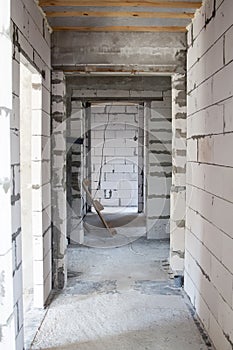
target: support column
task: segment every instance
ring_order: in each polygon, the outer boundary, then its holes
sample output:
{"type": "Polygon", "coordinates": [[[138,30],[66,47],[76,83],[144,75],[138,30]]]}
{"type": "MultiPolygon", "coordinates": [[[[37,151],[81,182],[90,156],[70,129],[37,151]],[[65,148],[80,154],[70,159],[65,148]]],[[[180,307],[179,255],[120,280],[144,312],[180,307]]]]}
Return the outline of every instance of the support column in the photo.
{"type": "Polygon", "coordinates": [[[170,247],[170,264],[173,271],[179,274],[183,274],[184,264],[185,239],[186,195],[186,118],[187,114],[186,99],[186,78],[185,74],[176,74],[172,76],[172,165],[173,163],[172,172],[171,205],[171,219],[170,226],[171,224],[170,247]]]}
{"type": "Polygon", "coordinates": [[[138,136],[138,212],[142,214],[144,207],[144,107],[141,103],[138,107],[138,112],[139,116],[138,121],[139,119],[138,136]]]}
{"type": "MultiPolygon", "coordinates": [[[[83,140],[84,136],[82,130],[83,116],[83,112],[82,103],[79,101],[72,101],[70,107],[70,113],[69,120],[70,128],[68,134],[68,138],[67,149],[69,156],[68,164],[67,175],[70,179],[69,184],[68,212],[70,213],[69,220],[69,234],[70,242],[74,244],[80,243],[79,244],[83,243],[84,232],[83,229],[82,212],[84,204],[83,202],[82,173],[83,169],[82,168],[83,140]]],[[[70,91],[69,96],[71,102],[71,93],[70,91]]]]}
{"type": "Polygon", "coordinates": [[[169,94],[170,90],[167,94],[164,91],[163,101],[153,101],[146,117],[147,121],[147,147],[146,147],[148,155],[147,166],[147,235],[148,239],[165,239],[169,238],[170,228],[170,204],[171,172],[171,142],[171,95],[169,94]]]}
{"type": "Polygon", "coordinates": [[[52,228],[53,258],[53,287],[56,289],[61,289],[66,285],[67,272],[66,259],[67,239],[66,235],[67,231],[67,213],[66,190],[66,90],[65,77],[63,72],[53,72],[52,75],[52,147],[51,151],[52,155],[52,228]]]}

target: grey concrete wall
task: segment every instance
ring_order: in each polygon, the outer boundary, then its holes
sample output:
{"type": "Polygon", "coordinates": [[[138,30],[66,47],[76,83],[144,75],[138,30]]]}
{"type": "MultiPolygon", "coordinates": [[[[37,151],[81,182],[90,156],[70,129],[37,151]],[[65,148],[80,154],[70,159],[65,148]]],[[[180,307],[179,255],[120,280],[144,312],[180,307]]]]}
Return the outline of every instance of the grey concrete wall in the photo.
{"type": "Polygon", "coordinates": [[[52,64],[55,69],[72,69],[83,72],[93,72],[97,71],[101,72],[130,72],[134,75],[137,71],[146,72],[168,73],[171,74],[175,72],[180,73],[185,73],[186,37],[185,33],[89,33],[67,32],[55,32],[52,36],[52,64]]]}
{"type": "Polygon", "coordinates": [[[217,350],[229,350],[233,348],[233,253],[233,233],[232,224],[233,202],[233,120],[232,116],[233,104],[233,52],[232,48],[233,32],[233,8],[231,0],[214,1],[205,1],[202,8],[195,18],[189,30],[188,69],[188,106],[187,129],[187,200],[185,270],[185,289],[196,309],[197,313],[208,332],[217,350]]]}

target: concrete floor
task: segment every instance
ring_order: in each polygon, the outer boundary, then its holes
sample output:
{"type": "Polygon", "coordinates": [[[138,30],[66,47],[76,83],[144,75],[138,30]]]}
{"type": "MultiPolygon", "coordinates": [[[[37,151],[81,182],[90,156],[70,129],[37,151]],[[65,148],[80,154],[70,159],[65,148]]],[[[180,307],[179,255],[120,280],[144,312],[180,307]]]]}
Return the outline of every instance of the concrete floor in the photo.
{"type": "Polygon", "coordinates": [[[88,350],[188,350],[199,350],[210,349],[204,340],[203,333],[194,320],[189,303],[181,289],[175,287],[173,280],[169,279],[166,260],[169,253],[169,241],[148,241],[143,237],[126,245],[116,248],[101,249],[84,246],[70,246],[68,250],[68,283],[65,290],[55,295],[35,339],[31,349],[88,350]]]}

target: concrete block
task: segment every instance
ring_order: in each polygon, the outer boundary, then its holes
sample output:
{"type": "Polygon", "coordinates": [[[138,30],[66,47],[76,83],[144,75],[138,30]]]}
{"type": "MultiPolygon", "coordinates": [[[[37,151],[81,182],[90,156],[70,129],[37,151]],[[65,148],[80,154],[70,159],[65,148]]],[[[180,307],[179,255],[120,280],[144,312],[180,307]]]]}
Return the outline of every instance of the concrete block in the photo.
{"type": "Polygon", "coordinates": [[[43,263],[44,268],[43,272],[43,276],[44,280],[45,281],[49,274],[50,275],[51,275],[52,269],[52,253],[51,249],[50,249],[44,258],[43,263]]]}
{"type": "Polygon", "coordinates": [[[33,243],[34,259],[37,260],[42,261],[43,259],[43,239],[42,235],[41,237],[37,236],[34,236],[33,239],[33,243]]]}
{"type": "MultiPolygon", "coordinates": [[[[102,114],[106,113],[105,105],[92,105],[91,110],[93,114],[98,114],[98,113],[102,114]]],[[[74,92],[75,94],[77,90],[74,90],[74,92]]],[[[72,103],[74,103],[73,101],[72,103]]]]}
{"type": "Polygon", "coordinates": [[[154,198],[150,199],[147,199],[147,214],[149,217],[156,216],[154,217],[166,216],[170,216],[170,200],[165,198],[154,198]]]}
{"type": "Polygon", "coordinates": [[[128,113],[137,114],[139,111],[139,105],[129,105],[127,106],[126,107],[126,113],[128,113]]]}
{"type": "Polygon", "coordinates": [[[138,185],[137,181],[121,180],[118,183],[118,190],[130,190],[128,189],[136,190],[138,189],[138,185]]]}
{"type": "Polygon", "coordinates": [[[198,314],[200,319],[206,330],[210,329],[209,328],[210,311],[206,303],[199,292],[197,291],[196,290],[195,302],[195,306],[197,313],[198,314]]]}
{"type": "Polygon", "coordinates": [[[47,113],[49,115],[51,110],[50,97],[50,91],[42,85],[42,107],[43,111],[47,113]]]}
{"type": "Polygon", "coordinates": [[[233,104],[233,100],[232,98],[230,99],[225,101],[224,104],[224,132],[232,132],[233,130],[233,121],[232,114],[233,104]]]}
{"type": "MultiPolygon", "coordinates": [[[[207,136],[203,138],[198,140],[193,141],[186,143],[189,145],[192,142],[198,143],[198,160],[199,162],[210,163],[214,163],[214,142],[215,138],[213,137],[207,136]]],[[[188,160],[195,160],[189,158],[189,152],[188,153],[188,160]]],[[[188,145],[188,149],[187,151],[190,151],[190,147],[188,145]]]]}
{"type": "Polygon", "coordinates": [[[203,228],[203,233],[204,237],[203,238],[203,242],[205,245],[217,259],[221,260],[223,256],[223,236],[225,236],[220,230],[213,225],[209,223],[204,219],[199,218],[199,221],[202,222],[201,224],[203,228]]]}
{"type": "Polygon", "coordinates": [[[191,301],[193,305],[195,304],[196,294],[196,288],[187,270],[187,259],[185,260],[186,264],[185,266],[186,268],[184,274],[184,289],[189,296],[191,301]]]}
{"type": "Polygon", "coordinates": [[[224,167],[216,165],[206,165],[204,164],[199,167],[203,175],[204,179],[204,185],[202,186],[197,186],[206,190],[206,191],[216,195],[223,199],[228,200],[233,203],[233,184],[231,180],[233,175],[233,168],[228,167],[224,167]],[[212,175],[214,171],[215,177],[214,175],[214,179],[212,175]]]}
{"type": "Polygon", "coordinates": [[[17,201],[16,201],[14,206],[11,207],[12,221],[12,232],[14,233],[18,232],[18,231],[21,227],[21,201],[19,200],[17,201]]]}
{"type": "Polygon", "coordinates": [[[24,345],[24,334],[23,327],[21,327],[19,331],[15,340],[16,348],[18,349],[22,349],[24,345]]]}
{"type": "Polygon", "coordinates": [[[43,285],[44,279],[43,275],[44,269],[44,264],[43,260],[36,260],[38,261],[34,261],[33,265],[33,269],[34,283],[38,285],[43,285]]]}
{"type": "Polygon", "coordinates": [[[233,304],[232,303],[232,289],[233,277],[231,273],[214,257],[212,255],[211,264],[211,279],[219,292],[229,305],[233,304]]]}
{"type": "Polygon", "coordinates": [[[204,135],[217,134],[222,132],[224,127],[224,120],[223,116],[224,112],[224,105],[214,105],[216,106],[212,106],[205,110],[198,112],[194,115],[192,116],[187,119],[187,137],[189,138],[197,136],[198,137],[204,135]]]}
{"type": "Polygon", "coordinates": [[[40,56],[44,61],[49,68],[51,65],[51,56],[50,49],[47,43],[41,34],[37,26],[31,17],[30,16],[28,21],[29,25],[28,32],[29,33],[28,37],[29,41],[31,44],[36,50],[40,56]]]}
{"type": "Polygon", "coordinates": [[[14,305],[22,296],[23,291],[22,280],[22,264],[15,272],[13,279],[14,297],[14,305]]]}
{"type": "Polygon", "coordinates": [[[41,212],[42,211],[33,211],[32,215],[33,235],[36,236],[42,237],[43,233],[48,230],[48,229],[51,224],[51,208],[49,205],[46,209],[41,212]]]}
{"type": "Polygon", "coordinates": [[[132,156],[136,155],[136,149],[134,148],[117,148],[115,151],[115,155],[118,156],[122,156],[126,157],[128,156],[132,157],[132,156]]]}
{"type": "Polygon", "coordinates": [[[28,20],[28,14],[21,0],[13,0],[11,8],[12,8],[11,15],[12,20],[17,26],[26,38],[28,38],[29,25],[28,20]]]}
{"type": "Polygon", "coordinates": [[[114,167],[115,173],[132,173],[134,169],[133,170],[133,165],[129,164],[131,165],[128,164],[122,165],[118,164],[120,165],[115,165],[114,167]]]}
{"type": "Polygon", "coordinates": [[[13,98],[12,103],[13,101],[13,108],[10,120],[10,126],[12,129],[16,129],[19,130],[20,116],[20,104],[19,97],[15,95],[13,95],[12,98],[13,98]]]}
{"type": "Polygon", "coordinates": [[[103,181],[101,184],[101,189],[112,190],[117,190],[117,183],[108,181],[103,181]]]}
{"type": "Polygon", "coordinates": [[[51,71],[50,67],[49,67],[35,50],[34,51],[34,59],[33,59],[35,64],[37,68],[40,72],[44,72],[42,81],[42,85],[48,90],[51,91],[51,71]]]}
{"type": "Polygon", "coordinates": [[[210,317],[209,334],[213,343],[216,348],[217,349],[226,350],[230,350],[230,346],[231,347],[228,341],[224,335],[222,330],[218,323],[217,322],[215,317],[210,313],[210,317]]]}
{"type": "Polygon", "coordinates": [[[156,220],[147,218],[147,238],[150,239],[165,239],[169,238],[169,220],[167,219],[156,219],[156,220]]]}
{"type": "Polygon", "coordinates": [[[105,109],[105,113],[110,114],[108,113],[115,114],[119,114],[130,113],[127,108],[127,110],[126,111],[127,106],[123,105],[106,105],[105,109]]]}
{"type": "Polygon", "coordinates": [[[185,228],[183,227],[178,227],[178,225],[176,221],[170,220],[170,233],[171,247],[172,251],[177,251],[184,252],[185,250],[185,228]]]}
{"type": "Polygon", "coordinates": [[[119,188],[118,193],[119,198],[124,199],[131,199],[129,198],[137,199],[138,191],[134,189],[129,188],[131,189],[127,190],[127,189],[122,190],[120,189],[119,188]]]}
{"type": "Polygon", "coordinates": [[[134,136],[135,138],[135,127],[134,129],[128,130],[129,129],[125,130],[116,130],[115,133],[115,137],[118,139],[133,139],[134,136]]]}
{"type": "Polygon", "coordinates": [[[218,135],[214,136],[214,163],[216,164],[229,166],[233,167],[233,154],[231,153],[226,152],[226,150],[231,149],[232,149],[233,145],[233,141],[232,134],[227,134],[223,135],[218,135]]]}
{"type": "Polygon", "coordinates": [[[28,13],[28,15],[30,15],[38,27],[39,30],[42,36],[43,33],[43,19],[42,15],[37,6],[36,3],[29,0],[21,0],[22,2],[25,6],[26,10],[28,13]]]}
{"type": "Polygon", "coordinates": [[[12,165],[16,165],[20,163],[20,151],[19,153],[20,148],[20,144],[19,131],[15,130],[11,130],[10,132],[11,138],[11,163],[12,165]]]}
{"type": "Polygon", "coordinates": [[[120,201],[120,206],[127,207],[137,207],[138,203],[138,202],[137,198],[121,198],[120,201]]]}
{"type": "Polygon", "coordinates": [[[19,265],[22,261],[22,236],[20,233],[16,238],[16,243],[15,241],[16,247],[16,265],[19,266],[19,265]]]}
{"type": "Polygon", "coordinates": [[[217,320],[224,333],[224,334],[229,336],[229,342],[232,342],[233,338],[233,332],[232,328],[233,320],[233,311],[231,307],[221,298],[220,297],[218,308],[218,316],[217,320]]]}
{"type": "Polygon", "coordinates": [[[3,285],[3,287],[7,292],[2,297],[2,304],[1,309],[0,320],[1,324],[7,324],[7,322],[13,311],[13,287],[12,289],[13,284],[12,275],[13,275],[12,256],[12,250],[9,250],[5,255],[1,255],[0,258],[1,273],[1,277],[4,276],[5,278],[3,285]]]}
{"type": "Polygon", "coordinates": [[[94,151],[95,156],[102,156],[102,154],[105,156],[114,156],[115,154],[115,148],[114,148],[106,147],[108,148],[104,148],[103,150],[100,148],[95,148],[94,151]]]}
{"type": "Polygon", "coordinates": [[[113,207],[118,207],[119,205],[119,199],[107,199],[101,198],[101,203],[102,205],[108,207],[106,206],[113,207]]]}
{"type": "Polygon", "coordinates": [[[228,78],[231,74],[233,70],[233,62],[231,63],[230,63],[217,73],[214,75],[213,80],[213,102],[216,103],[233,96],[233,82],[228,78]]]}
{"type": "Polygon", "coordinates": [[[48,228],[46,232],[43,237],[43,258],[45,257],[52,248],[51,237],[51,228],[48,228]]]}
{"type": "Polygon", "coordinates": [[[203,7],[197,10],[196,13],[195,17],[193,21],[193,39],[194,39],[198,36],[200,32],[203,28],[205,24],[205,6],[203,6],[203,7]]]}
{"type": "Polygon", "coordinates": [[[233,58],[233,49],[231,44],[233,36],[233,29],[231,26],[227,32],[226,31],[225,38],[225,63],[228,64],[233,58]]]}

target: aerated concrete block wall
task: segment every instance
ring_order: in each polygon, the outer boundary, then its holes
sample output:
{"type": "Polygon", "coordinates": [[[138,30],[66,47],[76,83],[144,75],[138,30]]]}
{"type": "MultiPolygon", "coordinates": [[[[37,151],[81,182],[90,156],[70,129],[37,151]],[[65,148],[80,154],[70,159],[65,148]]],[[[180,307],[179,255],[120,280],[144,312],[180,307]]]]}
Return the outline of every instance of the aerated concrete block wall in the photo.
{"type": "Polygon", "coordinates": [[[174,74],[172,77],[172,116],[173,114],[172,123],[172,175],[171,198],[170,208],[171,212],[170,229],[170,265],[175,274],[183,274],[184,269],[185,237],[186,197],[186,168],[187,154],[186,150],[187,146],[186,138],[187,134],[187,121],[186,98],[186,74],[174,74]]]}
{"type": "Polygon", "coordinates": [[[93,105],[91,108],[91,155],[92,177],[91,187],[93,196],[100,201],[103,206],[118,207],[138,207],[138,161],[139,143],[138,139],[139,133],[139,105],[123,103],[118,105],[107,103],[108,104],[93,105]],[[99,189],[98,187],[99,179],[101,181],[99,189]]]}
{"type": "Polygon", "coordinates": [[[66,133],[67,137],[66,141],[67,149],[67,218],[67,235],[71,243],[75,243],[82,242],[83,228],[83,222],[82,218],[85,213],[86,205],[85,196],[82,184],[83,179],[85,178],[86,168],[85,164],[86,160],[86,154],[84,151],[84,141],[86,138],[85,124],[86,110],[81,101],[71,101],[70,94],[68,98],[70,106],[67,111],[68,115],[67,122],[67,131],[66,133]]]}
{"type": "MultiPolygon", "coordinates": [[[[1,204],[0,217],[1,221],[0,240],[0,306],[1,310],[0,315],[0,349],[3,350],[7,348],[13,350],[18,343],[18,349],[22,349],[22,289],[21,282],[22,278],[21,261],[21,251],[20,244],[18,244],[18,256],[17,260],[13,258],[15,251],[12,241],[12,237],[18,237],[17,242],[21,242],[20,231],[20,205],[12,205],[11,200],[11,196],[14,190],[19,194],[19,183],[17,180],[17,187],[13,185],[12,173],[15,169],[14,164],[19,164],[19,153],[15,158],[11,149],[11,142],[17,142],[19,125],[19,116],[13,114],[12,95],[12,46],[10,26],[11,25],[10,16],[11,7],[10,6],[11,1],[8,0],[0,3],[0,7],[1,15],[4,10],[4,16],[0,15],[0,46],[5,53],[1,55],[0,74],[1,76],[0,85],[0,160],[1,164],[0,169],[0,200],[1,204]],[[19,275],[20,282],[18,288],[18,293],[13,293],[13,289],[16,285],[16,280],[19,275]],[[17,327],[16,318],[18,311],[20,316],[20,325],[17,327]],[[17,136],[15,140],[13,133],[13,127],[17,132],[17,136]],[[15,214],[14,223],[12,219],[15,214]],[[13,125],[14,120],[17,122],[13,125]],[[17,272],[17,266],[19,267],[17,272]],[[19,305],[21,306],[19,311],[19,305]]],[[[19,180],[19,168],[17,166],[16,179],[19,180]]]]}
{"type": "Polygon", "coordinates": [[[233,233],[232,223],[233,203],[233,96],[233,11],[232,0],[205,1],[203,6],[196,16],[188,31],[188,107],[187,130],[187,155],[188,159],[187,180],[187,206],[186,229],[185,273],[185,289],[196,309],[197,313],[208,332],[217,350],[229,350],[233,348],[233,233]]]}
{"type": "Polygon", "coordinates": [[[147,224],[147,237],[150,239],[164,239],[170,237],[170,194],[172,174],[172,128],[171,89],[163,92],[163,101],[154,101],[146,105],[146,111],[145,116],[147,140],[146,145],[147,163],[146,178],[147,200],[146,220],[147,224]]]}
{"type": "Polygon", "coordinates": [[[63,72],[52,72],[52,134],[51,138],[52,150],[52,215],[53,235],[52,239],[53,249],[53,288],[57,289],[61,289],[65,286],[67,275],[66,258],[67,236],[67,216],[66,175],[66,156],[67,152],[66,137],[66,130],[67,126],[66,115],[66,84],[63,72]]]}
{"type": "Polygon", "coordinates": [[[41,278],[35,282],[35,294],[38,305],[42,307],[49,294],[51,287],[51,247],[48,240],[51,236],[50,217],[51,206],[50,199],[50,186],[47,181],[50,176],[48,163],[50,158],[50,124],[49,120],[50,108],[50,35],[42,15],[34,1],[26,0],[18,0],[0,2],[0,37],[2,52],[0,68],[1,72],[0,116],[1,164],[0,177],[1,223],[5,223],[0,232],[1,237],[0,258],[0,303],[1,307],[0,320],[0,349],[23,349],[23,318],[22,295],[22,253],[21,242],[22,238],[21,225],[20,176],[20,127],[19,123],[20,103],[20,54],[27,58],[42,76],[42,117],[38,120],[38,128],[33,135],[39,139],[32,156],[32,168],[40,164],[41,174],[32,179],[33,197],[39,191],[39,199],[40,209],[33,211],[33,227],[37,229],[33,232],[34,242],[37,243],[38,263],[35,272],[41,278]],[[50,257],[46,264],[44,259],[46,255],[50,257]],[[43,203],[43,198],[47,199],[43,203]]]}

